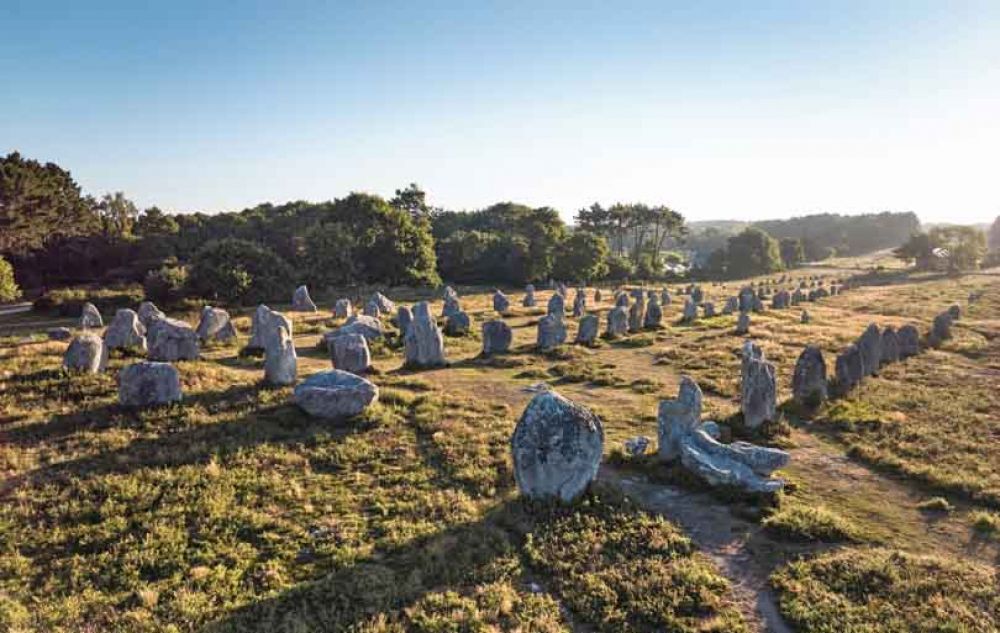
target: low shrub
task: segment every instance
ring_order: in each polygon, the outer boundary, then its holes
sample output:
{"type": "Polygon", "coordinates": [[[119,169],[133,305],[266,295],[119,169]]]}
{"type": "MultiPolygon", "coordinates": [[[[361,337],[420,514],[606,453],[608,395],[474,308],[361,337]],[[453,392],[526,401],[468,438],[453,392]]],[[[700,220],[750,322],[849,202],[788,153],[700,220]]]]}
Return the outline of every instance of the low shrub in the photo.
{"type": "Polygon", "coordinates": [[[104,288],[84,287],[72,287],[52,290],[44,294],[33,302],[33,311],[56,316],[67,317],[80,317],[83,305],[88,302],[93,303],[102,314],[109,315],[122,308],[135,308],[143,299],[143,289],[135,283],[104,288]]]}
{"type": "Polygon", "coordinates": [[[159,269],[148,273],[145,278],[143,286],[146,299],[162,305],[172,305],[183,299],[188,275],[186,267],[177,266],[164,266],[159,269]]]}

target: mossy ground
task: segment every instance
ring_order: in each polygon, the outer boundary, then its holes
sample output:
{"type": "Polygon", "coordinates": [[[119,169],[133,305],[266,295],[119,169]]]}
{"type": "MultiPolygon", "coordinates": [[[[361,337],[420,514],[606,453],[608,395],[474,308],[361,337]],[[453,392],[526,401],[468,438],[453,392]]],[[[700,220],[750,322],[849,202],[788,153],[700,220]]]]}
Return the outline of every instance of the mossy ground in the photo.
{"type": "MultiPolygon", "coordinates": [[[[452,366],[429,371],[405,371],[391,342],[374,353],[381,402],[363,417],[333,426],[311,420],[289,402],[290,390],[263,386],[261,359],[237,355],[241,343],[209,348],[201,361],[180,363],[185,403],[140,413],[117,408],[114,375],[127,360],[113,357],[108,374],[68,376],[59,369],[64,344],[25,336],[60,320],[25,314],[0,323],[0,450],[4,497],[0,509],[0,630],[278,630],[738,630],[757,626],[736,603],[730,584],[681,528],[605,491],[572,508],[526,504],[516,496],[506,442],[535,382],[545,382],[603,415],[609,455],[637,433],[655,438],[657,400],[675,395],[680,375],[691,374],[706,392],[705,417],[738,426],[739,346],[734,315],[681,325],[679,299],[666,308],[663,329],[540,355],[532,348],[539,311],[513,308],[506,318],[515,335],[512,353],[479,359],[481,323],[496,316],[483,289],[459,289],[474,323],[471,335],[445,339],[452,366]]],[[[979,274],[954,279],[889,272],[885,281],[805,306],[814,319],[803,326],[797,309],[752,315],[751,336],[779,366],[781,399],[790,393],[791,369],[804,344],[819,344],[832,371],[834,354],[873,321],[881,325],[915,323],[924,331],[935,313],[958,301],[966,313],[944,346],[887,368],[855,392],[807,413],[786,405],[777,433],[757,440],[788,446],[794,458],[784,474],[795,486],[776,508],[716,495],[716,500],[762,528],[747,547],[753,564],[774,575],[783,615],[801,630],[872,630],[882,612],[855,608],[841,585],[856,572],[834,563],[841,552],[864,553],[849,561],[872,569],[898,559],[918,570],[928,563],[885,557],[930,554],[946,573],[937,585],[925,578],[919,590],[958,606],[895,616],[900,626],[934,621],[961,631],[970,613],[996,629],[1000,622],[994,607],[956,580],[990,576],[973,561],[996,561],[997,543],[972,527],[979,514],[996,508],[1000,483],[1000,389],[1000,277],[979,274]],[[936,513],[920,505],[936,495],[954,510],[936,513]],[[970,307],[964,298],[974,289],[987,291],[970,307]],[[878,542],[883,549],[860,548],[851,541],[878,542]],[[849,628],[812,628],[822,621],[849,628]]],[[[316,340],[338,321],[319,313],[294,316],[301,375],[330,367],[316,340]]],[[[671,485],[698,485],[648,463],[637,471],[671,485]]],[[[741,284],[704,285],[716,305],[741,284]]],[[[885,594],[884,604],[912,604],[901,584],[885,594]]],[[[394,289],[389,296],[411,300],[428,295],[394,289]]],[[[612,306],[608,294],[592,309],[602,316],[612,306]]],[[[236,323],[246,336],[250,312],[241,310],[236,323]]],[[[850,272],[834,268],[805,271],[842,276],[850,272]]]]}

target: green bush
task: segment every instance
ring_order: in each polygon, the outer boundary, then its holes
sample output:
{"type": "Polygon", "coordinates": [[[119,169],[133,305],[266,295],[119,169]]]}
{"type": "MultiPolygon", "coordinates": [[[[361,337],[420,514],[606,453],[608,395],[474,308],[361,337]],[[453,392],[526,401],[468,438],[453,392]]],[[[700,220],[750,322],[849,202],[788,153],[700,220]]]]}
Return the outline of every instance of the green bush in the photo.
{"type": "Polygon", "coordinates": [[[88,302],[93,303],[103,315],[112,314],[117,310],[123,308],[133,308],[144,299],[142,288],[136,284],[131,284],[103,288],[81,287],[73,287],[51,290],[34,301],[33,306],[34,311],[62,317],[77,317],[81,314],[83,305],[88,302]]]}
{"type": "Polygon", "coordinates": [[[794,505],[780,510],[763,521],[762,525],[771,536],[781,540],[800,542],[846,542],[863,540],[857,527],[845,518],[821,506],[808,506],[794,505]]]}
{"type": "Polygon", "coordinates": [[[178,266],[163,266],[159,270],[151,271],[146,275],[143,285],[146,299],[159,304],[170,305],[178,302],[183,299],[188,277],[187,268],[178,266]]]}
{"type": "Polygon", "coordinates": [[[292,293],[293,273],[289,265],[271,250],[249,241],[231,238],[208,242],[192,258],[188,272],[187,287],[189,292],[197,296],[227,303],[248,305],[275,300],[289,301],[292,293]]]}
{"type": "Polygon", "coordinates": [[[6,302],[13,301],[20,297],[20,290],[16,282],[12,265],[2,257],[0,257],[0,302],[6,302]]]}

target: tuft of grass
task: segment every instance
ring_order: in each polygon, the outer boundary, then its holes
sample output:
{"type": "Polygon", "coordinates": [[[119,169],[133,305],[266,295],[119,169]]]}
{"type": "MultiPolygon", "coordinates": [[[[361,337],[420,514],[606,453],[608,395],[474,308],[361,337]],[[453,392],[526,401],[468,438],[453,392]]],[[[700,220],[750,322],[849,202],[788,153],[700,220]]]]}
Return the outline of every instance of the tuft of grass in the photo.
{"type": "Polygon", "coordinates": [[[1000,617],[1000,593],[996,590],[998,579],[996,569],[934,557],[918,556],[894,550],[853,547],[790,563],[772,574],[771,583],[778,596],[780,613],[795,630],[804,631],[860,633],[895,633],[905,631],[962,631],[970,633],[994,632],[1000,617]]]}
{"type": "Polygon", "coordinates": [[[975,511],[970,514],[970,519],[973,529],[980,535],[991,538],[1000,538],[1000,513],[985,511],[975,511]]]}
{"type": "Polygon", "coordinates": [[[945,497],[936,496],[921,502],[916,506],[919,510],[927,512],[939,512],[946,513],[951,512],[954,508],[945,497]]]}
{"type": "Polygon", "coordinates": [[[777,539],[798,542],[858,542],[866,540],[857,526],[838,514],[822,506],[810,507],[794,504],[787,507],[783,507],[762,521],[762,526],[769,535],[777,539]]]}

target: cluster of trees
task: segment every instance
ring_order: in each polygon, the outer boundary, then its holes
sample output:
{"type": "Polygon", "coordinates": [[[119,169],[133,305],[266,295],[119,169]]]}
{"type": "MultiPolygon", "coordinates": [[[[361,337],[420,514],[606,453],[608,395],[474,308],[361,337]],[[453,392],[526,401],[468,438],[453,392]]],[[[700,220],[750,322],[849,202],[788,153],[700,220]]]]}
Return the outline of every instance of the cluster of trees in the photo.
{"type": "Polygon", "coordinates": [[[704,276],[712,278],[728,278],[771,273],[800,263],[804,256],[801,241],[786,238],[780,242],[761,229],[751,226],[727,238],[725,246],[720,247],[713,251],[699,271],[704,276]]]}
{"type": "Polygon", "coordinates": [[[894,250],[894,255],[905,262],[915,264],[918,269],[929,270],[946,270],[954,272],[978,268],[987,253],[987,244],[986,235],[976,227],[968,226],[945,226],[932,228],[929,232],[916,232],[904,243],[894,250]]]}
{"type": "Polygon", "coordinates": [[[884,249],[895,247],[920,230],[919,220],[913,212],[883,212],[874,214],[846,215],[824,213],[786,219],[754,222],[753,225],[777,239],[797,239],[801,241],[806,261],[819,261],[834,255],[847,256],[861,255],[884,249]]]}
{"type": "Polygon", "coordinates": [[[668,258],[668,248],[677,245],[687,233],[683,215],[665,206],[652,206],[640,203],[617,203],[607,207],[595,203],[589,207],[579,210],[574,218],[577,228],[605,238],[609,242],[614,259],[610,263],[617,276],[628,276],[634,274],[642,278],[655,278],[662,274],[663,267],[668,258]]]}

